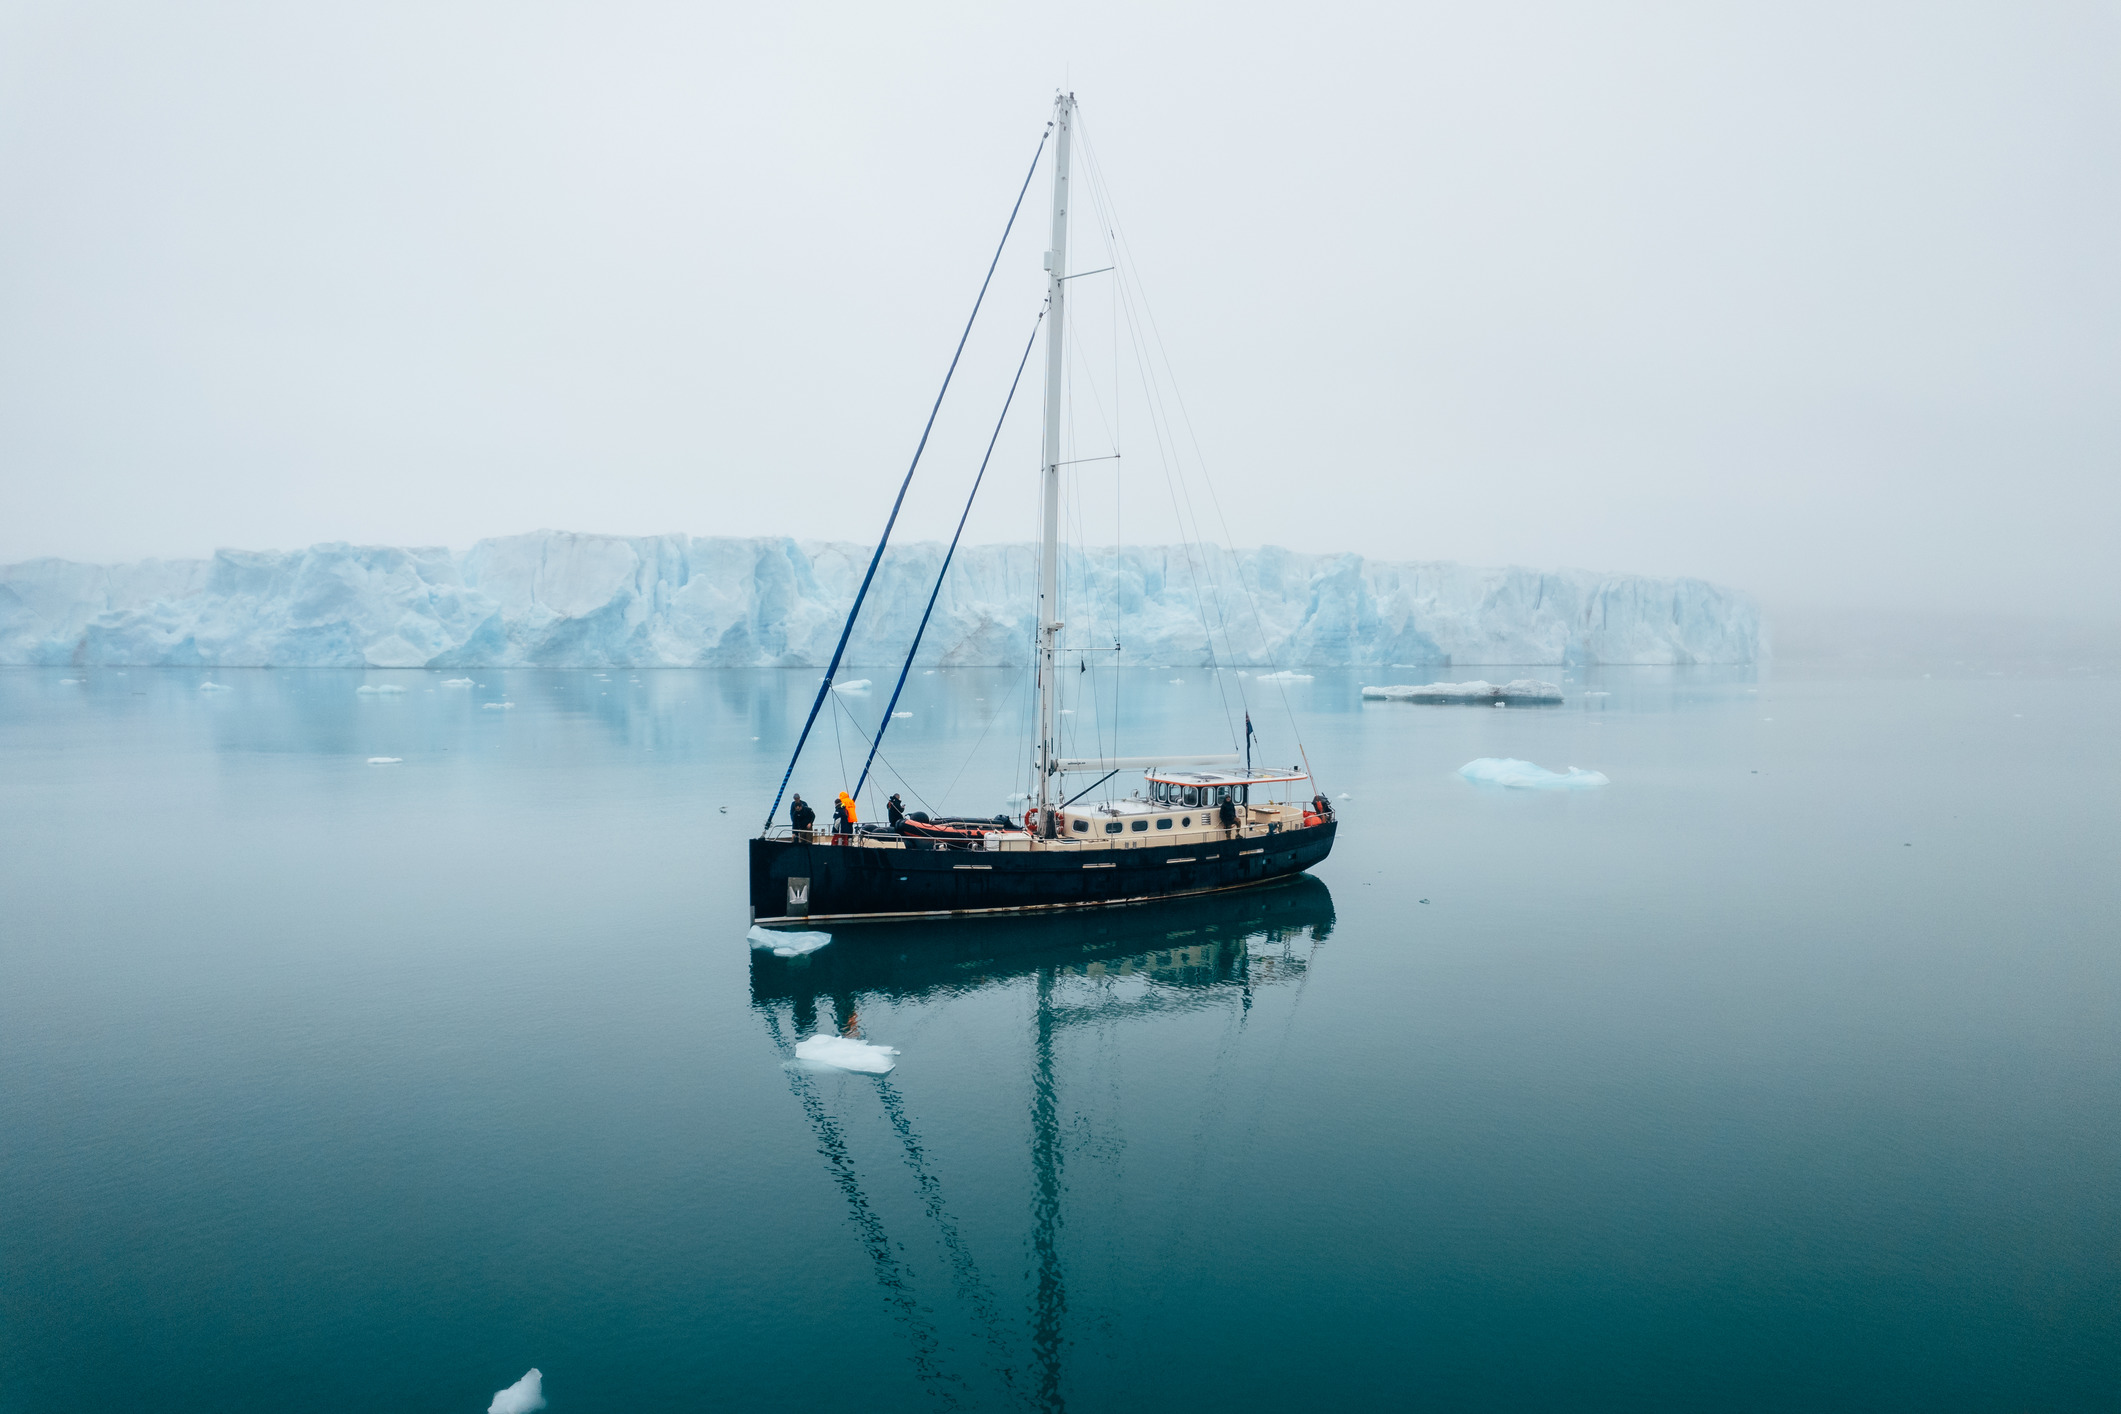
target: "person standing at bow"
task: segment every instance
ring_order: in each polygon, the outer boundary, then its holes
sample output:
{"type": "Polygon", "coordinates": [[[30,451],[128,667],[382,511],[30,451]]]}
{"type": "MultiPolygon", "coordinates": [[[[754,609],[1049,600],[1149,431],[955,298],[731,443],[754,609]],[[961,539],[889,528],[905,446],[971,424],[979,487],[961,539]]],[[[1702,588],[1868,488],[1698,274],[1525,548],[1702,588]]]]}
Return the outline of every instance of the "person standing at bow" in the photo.
{"type": "Polygon", "coordinates": [[[812,843],[815,812],[798,793],[793,796],[790,807],[790,822],[794,832],[795,842],[803,844],[812,843]]]}

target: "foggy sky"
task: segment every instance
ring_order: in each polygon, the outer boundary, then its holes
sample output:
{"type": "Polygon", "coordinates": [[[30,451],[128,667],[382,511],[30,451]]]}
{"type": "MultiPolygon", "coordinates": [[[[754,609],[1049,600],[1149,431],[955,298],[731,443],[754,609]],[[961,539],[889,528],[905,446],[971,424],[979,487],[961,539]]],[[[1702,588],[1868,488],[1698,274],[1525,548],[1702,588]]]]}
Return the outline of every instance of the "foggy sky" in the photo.
{"type": "MultiPolygon", "coordinates": [[[[924,6],[5,3],[0,35],[0,562],[47,554],[101,560],[328,541],[452,545],[533,528],[874,539],[1059,85],[1073,89],[1233,541],[1385,556],[1705,575],[1782,604],[2112,613],[2121,602],[2121,221],[2121,11],[2110,5],[924,6]]],[[[1220,535],[1195,483],[1170,478],[1114,357],[1110,280],[1074,282],[1083,323],[1071,445],[1124,457],[1071,472],[1071,521],[1089,539],[1169,540],[1193,520],[1220,535]]],[[[1039,171],[900,533],[945,538],[1042,295],[1048,173],[1039,171]]],[[[1031,536],[1039,396],[1034,375],[1005,433],[970,539],[1031,536]]],[[[1078,198],[1075,269],[1104,263],[1078,198]]]]}

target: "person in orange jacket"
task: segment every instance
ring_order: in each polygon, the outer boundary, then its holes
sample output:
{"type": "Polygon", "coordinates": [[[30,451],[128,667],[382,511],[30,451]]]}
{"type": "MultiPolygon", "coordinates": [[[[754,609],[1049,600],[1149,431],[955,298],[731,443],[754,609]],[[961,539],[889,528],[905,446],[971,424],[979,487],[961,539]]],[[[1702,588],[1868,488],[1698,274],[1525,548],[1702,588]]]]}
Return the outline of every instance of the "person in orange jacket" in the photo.
{"type": "Polygon", "coordinates": [[[839,837],[848,837],[853,835],[857,821],[856,804],[847,792],[843,791],[839,793],[835,809],[835,819],[834,834],[839,837]]]}

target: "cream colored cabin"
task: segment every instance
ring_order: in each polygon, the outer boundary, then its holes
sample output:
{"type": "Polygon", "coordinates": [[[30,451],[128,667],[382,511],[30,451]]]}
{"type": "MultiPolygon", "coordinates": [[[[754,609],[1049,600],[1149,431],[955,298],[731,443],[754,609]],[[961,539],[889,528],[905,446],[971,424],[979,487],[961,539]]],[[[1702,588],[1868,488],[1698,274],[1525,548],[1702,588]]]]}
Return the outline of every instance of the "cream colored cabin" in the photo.
{"type": "MultiPolygon", "coordinates": [[[[1306,826],[1310,802],[1293,788],[1309,779],[1303,773],[1263,770],[1252,772],[1153,772],[1146,777],[1145,787],[1129,797],[1096,805],[1063,807],[1057,838],[1039,841],[1023,830],[990,830],[976,847],[1006,852],[1078,848],[1163,848],[1255,837],[1306,826]],[[1220,823],[1220,806],[1226,798],[1234,804],[1239,820],[1234,832],[1220,823]]],[[[849,842],[867,848],[903,848],[901,839],[864,834],[853,837],[849,842]]],[[[831,838],[821,829],[816,840],[823,844],[831,838]]]]}
{"type": "Polygon", "coordinates": [[[1288,830],[1302,827],[1308,801],[1273,798],[1293,794],[1289,787],[1307,780],[1303,774],[1284,772],[1159,771],[1148,774],[1144,793],[1091,807],[1068,807],[1061,812],[1062,837],[1078,844],[1106,847],[1162,847],[1185,842],[1208,842],[1230,838],[1232,832],[1220,823],[1220,806],[1227,799],[1236,806],[1239,836],[1270,833],[1270,825],[1288,830]]]}

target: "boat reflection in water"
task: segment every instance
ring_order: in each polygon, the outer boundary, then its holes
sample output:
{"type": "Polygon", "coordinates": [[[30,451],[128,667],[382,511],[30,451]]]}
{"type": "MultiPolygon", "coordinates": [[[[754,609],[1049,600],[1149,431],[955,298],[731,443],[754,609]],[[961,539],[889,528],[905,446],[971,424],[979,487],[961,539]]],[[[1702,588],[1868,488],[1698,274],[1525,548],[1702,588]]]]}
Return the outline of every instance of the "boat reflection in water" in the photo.
{"type": "MultiPolygon", "coordinates": [[[[1222,1007],[1246,1018],[1260,989],[1301,982],[1335,923],[1332,896],[1324,882],[1308,875],[1257,889],[1095,913],[863,926],[847,930],[821,951],[789,959],[754,951],[751,971],[752,1005],[785,1058],[796,1038],[823,1030],[855,1035],[864,1009],[966,1005],[979,995],[1016,989],[1032,1002],[1028,1036],[1031,1282],[1018,1301],[985,1276],[958,1228],[929,1152],[908,1114],[921,1107],[901,1092],[895,1075],[844,1077],[876,1089],[900,1149],[890,1166],[911,1169],[923,1213],[941,1249],[955,1303],[910,1271],[903,1236],[891,1235],[866,1183],[884,1180],[856,1158],[840,1111],[860,1092],[792,1065],[787,1074],[894,1318],[908,1337],[916,1377],[945,1403],[979,1406],[996,1397],[1050,1411],[1064,1408],[1061,1361],[1068,1296],[1061,1245],[1063,1145],[1055,1044],[1073,1026],[1098,1028],[1222,1007]]],[[[989,1205],[992,1194],[967,1194],[989,1205]]]]}

